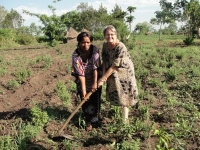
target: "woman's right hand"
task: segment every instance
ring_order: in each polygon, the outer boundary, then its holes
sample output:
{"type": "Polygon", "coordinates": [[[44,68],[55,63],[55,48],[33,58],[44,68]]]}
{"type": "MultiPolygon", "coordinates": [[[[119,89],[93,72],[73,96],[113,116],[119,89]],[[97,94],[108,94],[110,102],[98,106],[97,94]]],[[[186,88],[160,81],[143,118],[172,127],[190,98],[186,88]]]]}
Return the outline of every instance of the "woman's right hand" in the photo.
{"type": "Polygon", "coordinates": [[[82,99],[84,99],[86,95],[86,90],[82,90],[82,99]]]}

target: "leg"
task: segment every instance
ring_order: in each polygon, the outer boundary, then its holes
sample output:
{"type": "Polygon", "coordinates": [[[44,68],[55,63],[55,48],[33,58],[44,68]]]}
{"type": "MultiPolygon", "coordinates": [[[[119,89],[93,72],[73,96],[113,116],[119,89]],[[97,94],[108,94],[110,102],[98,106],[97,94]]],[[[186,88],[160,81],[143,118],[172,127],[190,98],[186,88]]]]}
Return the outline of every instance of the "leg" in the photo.
{"type": "Polygon", "coordinates": [[[124,123],[127,124],[128,122],[128,120],[129,110],[127,106],[122,106],[122,118],[124,123]]]}

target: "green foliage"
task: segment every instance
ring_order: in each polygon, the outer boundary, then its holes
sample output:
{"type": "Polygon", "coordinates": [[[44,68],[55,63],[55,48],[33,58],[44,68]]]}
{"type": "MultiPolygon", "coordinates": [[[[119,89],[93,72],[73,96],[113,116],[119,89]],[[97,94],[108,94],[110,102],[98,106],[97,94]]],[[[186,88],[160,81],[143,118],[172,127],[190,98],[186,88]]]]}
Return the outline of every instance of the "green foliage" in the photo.
{"type": "Polygon", "coordinates": [[[38,64],[36,63],[44,62],[44,67],[46,68],[50,67],[53,61],[51,55],[42,55],[38,57],[34,60],[30,61],[30,64],[33,65],[38,64]]]}
{"type": "Polygon", "coordinates": [[[50,46],[54,47],[58,45],[58,40],[57,42],[54,38],[53,40],[49,40],[51,41],[47,44],[50,46]]]}
{"type": "Polygon", "coordinates": [[[103,33],[97,33],[93,34],[93,39],[96,40],[103,40],[104,38],[102,34],[103,33]]]}
{"type": "Polygon", "coordinates": [[[10,81],[9,79],[5,86],[6,88],[12,90],[17,89],[20,85],[17,80],[11,79],[10,81]]]}
{"type": "Polygon", "coordinates": [[[188,46],[194,44],[194,38],[192,37],[188,37],[184,40],[183,41],[185,44],[186,45],[188,46]]]}
{"type": "Polygon", "coordinates": [[[173,81],[177,78],[177,73],[175,69],[173,68],[171,68],[165,72],[166,81],[172,82],[173,81]]]}
{"type": "Polygon", "coordinates": [[[12,137],[9,135],[5,135],[7,136],[1,136],[0,139],[0,149],[3,150],[14,150],[16,149],[12,146],[13,144],[12,137]]]}
{"type": "Polygon", "coordinates": [[[12,9],[11,9],[12,10],[8,13],[7,14],[5,17],[4,21],[2,21],[1,26],[1,27],[6,28],[18,28],[22,26],[23,21],[22,17],[16,10],[12,9]]]}
{"type": "Polygon", "coordinates": [[[21,33],[17,35],[16,38],[16,42],[21,45],[28,45],[36,42],[36,40],[34,36],[33,35],[24,33],[25,34],[21,33]]]}
{"type": "Polygon", "coordinates": [[[121,143],[117,143],[117,150],[140,150],[140,140],[139,139],[133,140],[135,139],[131,139],[127,140],[123,140],[121,143]]]}
{"type": "Polygon", "coordinates": [[[16,77],[19,84],[21,84],[25,82],[26,78],[31,76],[32,75],[32,71],[29,69],[23,68],[25,69],[20,69],[15,72],[17,73],[14,73],[15,77],[16,77]]]}
{"type": "Polygon", "coordinates": [[[3,67],[1,67],[0,70],[0,76],[5,76],[6,72],[7,74],[7,69],[3,67]]]}
{"type": "Polygon", "coordinates": [[[45,36],[40,36],[36,37],[36,40],[40,43],[49,41],[47,40],[49,39],[45,36]]]}
{"type": "Polygon", "coordinates": [[[171,140],[168,133],[166,132],[164,127],[163,126],[160,130],[156,129],[154,131],[154,135],[158,136],[158,143],[157,143],[155,148],[157,149],[155,150],[165,150],[169,148],[169,144],[171,141],[171,140]]]}
{"type": "Polygon", "coordinates": [[[66,106],[70,103],[71,97],[69,92],[66,87],[65,83],[64,83],[60,81],[57,83],[56,90],[56,91],[58,95],[63,102],[63,105],[66,106]]]}
{"type": "Polygon", "coordinates": [[[30,111],[30,112],[32,116],[32,122],[35,126],[40,127],[42,128],[45,124],[46,123],[47,123],[49,118],[47,112],[46,111],[42,111],[39,107],[35,105],[36,106],[33,106],[30,111]]]}
{"type": "Polygon", "coordinates": [[[15,38],[16,35],[14,30],[12,29],[0,29],[0,47],[6,46],[10,46],[14,44],[15,44],[15,40],[16,36],[15,38]]]}

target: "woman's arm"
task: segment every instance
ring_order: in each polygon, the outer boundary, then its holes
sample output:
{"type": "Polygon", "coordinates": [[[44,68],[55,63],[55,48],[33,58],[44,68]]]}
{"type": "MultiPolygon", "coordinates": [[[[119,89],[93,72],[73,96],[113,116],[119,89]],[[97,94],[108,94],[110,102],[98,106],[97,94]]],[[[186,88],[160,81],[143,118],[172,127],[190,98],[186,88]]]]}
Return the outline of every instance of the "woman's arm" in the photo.
{"type": "Polygon", "coordinates": [[[86,95],[86,84],[85,77],[83,76],[78,76],[81,86],[82,94],[83,99],[86,95]]]}
{"type": "Polygon", "coordinates": [[[97,82],[98,74],[96,68],[93,72],[93,79],[92,90],[91,88],[92,92],[93,92],[97,90],[97,82]]]}
{"type": "Polygon", "coordinates": [[[103,84],[107,79],[113,72],[114,71],[118,68],[116,66],[112,66],[104,73],[106,74],[102,74],[104,75],[98,80],[98,87],[102,86],[103,84]]]}

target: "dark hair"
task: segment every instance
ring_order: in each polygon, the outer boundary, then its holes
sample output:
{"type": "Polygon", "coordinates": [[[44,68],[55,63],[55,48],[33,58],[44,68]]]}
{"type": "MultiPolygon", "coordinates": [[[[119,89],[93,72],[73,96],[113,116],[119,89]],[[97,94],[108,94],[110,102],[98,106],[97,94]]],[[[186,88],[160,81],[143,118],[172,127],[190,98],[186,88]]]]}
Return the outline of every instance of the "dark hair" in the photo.
{"type": "Polygon", "coordinates": [[[86,32],[82,32],[77,36],[78,46],[79,44],[83,39],[84,37],[88,37],[92,43],[93,39],[93,37],[90,33],[86,32]]]}

